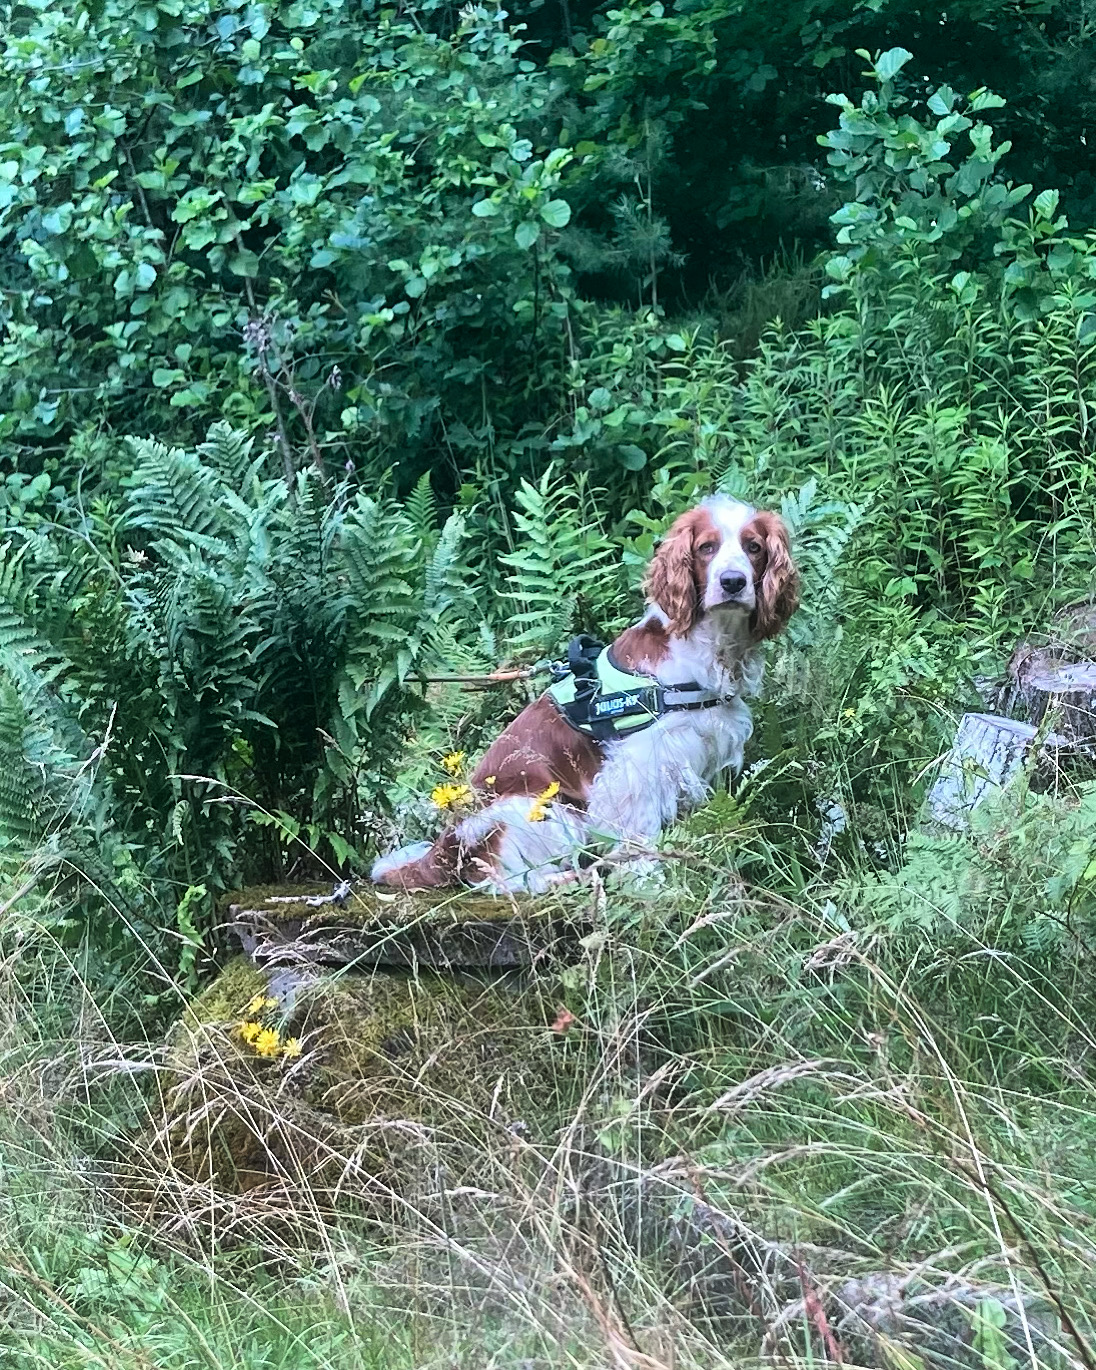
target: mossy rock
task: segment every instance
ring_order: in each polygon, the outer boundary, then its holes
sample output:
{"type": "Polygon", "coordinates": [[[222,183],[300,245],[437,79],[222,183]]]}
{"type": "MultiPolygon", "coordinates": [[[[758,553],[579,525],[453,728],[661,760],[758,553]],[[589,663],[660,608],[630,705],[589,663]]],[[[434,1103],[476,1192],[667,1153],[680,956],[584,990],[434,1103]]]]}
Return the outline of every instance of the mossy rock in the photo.
{"type": "Polygon", "coordinates": [[[584,1048],[579,1034],[555,1034],[549,1025],[558,1007],[536,987],[424,973],[324,973],[312,968],[263,972],[239,956],[187,1010],[169,1038],[167,1062],[171,1083],[162,1138],[175,1164],[192,1177],[233,1192],[268,1183],[297,1184],[306,1176],[310,1189],[355,1194],[386,1206],[420,1190],[440,1164],[451,1178],[483,1170],[484,1156],[514,1139],[551,1136],[581,1077],[584,1048]]]}
{"type": "Polygon", "coordinates": [[[317,964],[321,965],[503,969],[527,965],[548,956],[571,956],[587,927],[584,904],[572,911],[559,896],[513,899],[456,891],[404,892],[346,883],[333,893],[330,886],[253,887],[232,893],[224,902],[227,923],[250,958],[264,965],[317,964]]]}

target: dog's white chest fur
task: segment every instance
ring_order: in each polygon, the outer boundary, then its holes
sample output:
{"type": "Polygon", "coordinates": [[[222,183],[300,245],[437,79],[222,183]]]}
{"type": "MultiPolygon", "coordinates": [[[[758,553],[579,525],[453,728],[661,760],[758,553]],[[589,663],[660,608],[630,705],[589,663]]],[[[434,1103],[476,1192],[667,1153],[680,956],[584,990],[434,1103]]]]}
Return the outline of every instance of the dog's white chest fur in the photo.
{"type": "Polygon", "coordinates": [[[736,697],[721,705],[695,712],[666,715],[641,733],[608,744],[606,759],[593,784],[588,806],[588,818],[592,832],[619,840],[650,841],[684,809],[703,802],[721,771],[741,769],[744,748],[753,730],[749,709],[736,697]]]}

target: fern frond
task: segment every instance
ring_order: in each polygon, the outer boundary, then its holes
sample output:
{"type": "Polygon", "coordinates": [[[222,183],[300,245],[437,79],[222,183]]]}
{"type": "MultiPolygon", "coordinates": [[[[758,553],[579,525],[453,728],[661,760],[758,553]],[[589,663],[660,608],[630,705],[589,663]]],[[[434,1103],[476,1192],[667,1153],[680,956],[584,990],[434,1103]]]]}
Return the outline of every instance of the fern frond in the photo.
{"type": "Polygon", "coordinates": [[[228,487],[217,470],[203,464],[198,454],[167,446],[152,439],[128,439],[127,444],[134,460],[134,469],[127,482],[128,527],[141,530],[155,538],[199,537],[213,534],[218,528],[221,498],[228,487]]]}
{"type": "Polygon", "coordinates": [[[30,724],[18,691],[13,683],[0,676],[0,850],[14,853],[19,860],[28,857],[44,839],[49,827],[49,806],[44,804],[40,777],[28,760],[27,734],[30,724]]]}
{"type": "Polygon", "coordinates": [[[391,687],[409,678],[419,650],[415,632],[419,611],[419,598],[408,575],[414,576],[421,543],[403,512],[360,493],[343,523],[339,545],[341,569],[352,610],[348,631],[347,673],[339,689],[344,719],[350,720],[362,706],[367,719],[391,687]],[[370,684],[363,702],[354,695],[368,680],[370,684]]]}
{"type": "Polygon", "coordinates": [[[33,625],[35,605],[25,583],[22,566],[26,549],[13,550],[10,543],[0,547],[0,671],[16,684],[25,699],[38,698],[49,688],[63,668],[63,658],[38,632],[33,625]]]}
{"type": "Polygon", "coordinates": [[[437,501],[432,489],[429,471],[425,471],[419,479],[404,503],[404,513],[411,527],[424,547],[428,549],[432,547],[437,538],[437,501]]]}
{"type": "Polygon", "coordinates": [[[439,624],[446,616],[454,623],[465,618],[471,609],[472,598],[461,560],[465,542],[465,522],[462,515],[454,512],[447,520],[425,565],[422,594],[422,615],[429,625],[439,624]]]}
{"type": "Polygon", "coordinates": [[[512,571],[505,597],[519,605],[509,622],[519,629],[511,644],[517,654],[555,651],[576,626],[577,609],[584,598],[590,602],[593,615],[611,622],[622,587],[620,570],[609,566],[615,551],[590,508],[582,509],[586,492],[582,483],[569,483],[550,466],[536,485],[523,481],[515,497],[519,507],[513,518],[523,541],[516,550],[499,558],[512,571]]]}
{"type": "Polygon", "coordinates": [[[856,504],[834,500],[818,501],[817,482],[813,477],[797,490],[783,495],[780,502],[781,514],[791,533],[802,584],[801,609],[792,621],[789,636],[790,646],[804,647],[818,637],[824,624],[837,607],[842,580],[841,569],[842,558],[865,516],[871,500],[856,504]]]}
{"type": "Polygon", "coordinates": [[[253,457],[254,440],[244,432],[233,429],[227,422],[218,422],[211,426],[204,442],[198,445],[197,452],[203,464],[217,472],[225,484],[236,490],[246,489],[265,464],[265,456],[253,457]]]}
{"type": "Polygon", "coordinates": [[[0,832],[0,841],[29,858],[50,833],[75,821],[99,831],[109,801],[106,792],[96,784],[90,763],[94,750],[65,695],[65,677],[71,668],[63,655],[38,633],[34,625],[35,603],[24,584],[20,556],[8,554],[0,563],[0,832]]]}

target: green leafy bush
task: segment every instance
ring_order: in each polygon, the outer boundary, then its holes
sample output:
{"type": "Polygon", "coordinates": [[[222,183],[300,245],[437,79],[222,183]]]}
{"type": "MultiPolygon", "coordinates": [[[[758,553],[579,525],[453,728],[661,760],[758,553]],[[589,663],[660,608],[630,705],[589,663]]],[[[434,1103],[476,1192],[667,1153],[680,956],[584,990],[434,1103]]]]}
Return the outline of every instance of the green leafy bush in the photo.
{"type": "Polygon", "coordinates": [[[443,421],[450,452],[479,453],[490,411],[511,414],[558,355],[567,308],[567,276],[553,246],[571,213],[560,180],[573,154],[557,141],[552,88],[495,15],[472,7],[445,38],[416,23],[330,1],[311,9],[296,2],[244,7],[183,0],[151,7],[125,0],[91,12],[74,3],[24,11],[5,45],[0,103],[0,239],[5,245],[0,441],[24,460],[50,452],[90,423],[193,441],[219,416],[249,432],[280,431],[283,457],[305,442],[321,464],[402,458],[417,476],[416,449],[437,450],[443,421]]]}

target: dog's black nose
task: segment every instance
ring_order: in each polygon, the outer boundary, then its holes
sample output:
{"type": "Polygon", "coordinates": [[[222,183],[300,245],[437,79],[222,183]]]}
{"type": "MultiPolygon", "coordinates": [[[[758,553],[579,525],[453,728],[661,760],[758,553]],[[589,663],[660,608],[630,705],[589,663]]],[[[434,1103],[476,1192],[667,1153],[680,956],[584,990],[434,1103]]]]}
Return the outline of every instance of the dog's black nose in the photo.
{"type": "Polygon", "coordinates": [[[725,572],[720,577],[720,585],[727,596],[736,596],[746,587],[746,576],[737,572],[725,572]]]}

